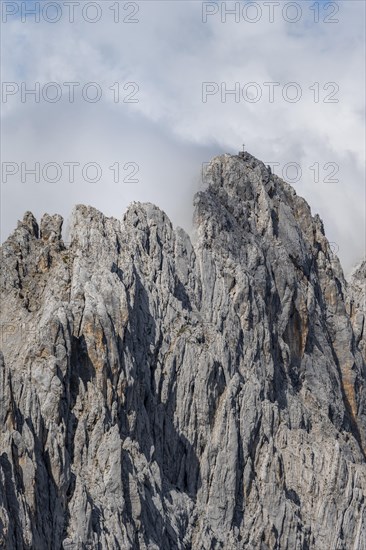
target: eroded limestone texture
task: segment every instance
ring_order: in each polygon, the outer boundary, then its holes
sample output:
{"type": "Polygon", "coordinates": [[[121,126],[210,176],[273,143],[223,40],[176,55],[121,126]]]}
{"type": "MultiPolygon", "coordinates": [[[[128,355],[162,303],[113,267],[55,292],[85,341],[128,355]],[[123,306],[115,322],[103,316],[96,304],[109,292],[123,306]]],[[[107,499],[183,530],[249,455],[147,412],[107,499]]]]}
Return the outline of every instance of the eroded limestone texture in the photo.
{"type": "Polygon", "coordinates": [[[71,244],[66,248],[61,239],[61,217],[45,215],[39,227],[29,212],[2,248],[2,352],[0,371],[0,547],[6,549],[135,549],[364,550],[366,546],[366,495],[365,327],[365,262],[359,267],[348,286],[337,257],[332,253],[319,216],[312,217],[308,203],[247,152],[239,156],[222,155],[208,165],[208,188],[195,197],[195,245],[181,228],[174,230],[166,215],[152,204],[132,204],[122,221],[106,217],[92,207],[76,206],[71,223],[71,244]]]}

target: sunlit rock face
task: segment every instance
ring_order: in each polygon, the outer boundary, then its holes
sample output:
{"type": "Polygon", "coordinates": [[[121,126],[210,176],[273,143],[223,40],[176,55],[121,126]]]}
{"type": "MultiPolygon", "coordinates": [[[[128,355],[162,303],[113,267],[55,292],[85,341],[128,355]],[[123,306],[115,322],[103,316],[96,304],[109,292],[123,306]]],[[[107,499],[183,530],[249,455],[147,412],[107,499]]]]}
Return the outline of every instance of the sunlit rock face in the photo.
{"type": "Polygon", "coordinates": [[[72,217],[70,242],[66,247],[62,240],[62,217],[45,215],[39,225],[29,211],[2,248],[0,404],[0,547],[6,549],[138,549],[361,550],[366,548],[366,516],[365,263],[361,264],[348,284],[324,234],[323,224],[293,189],[247,152],[236,156],[225,155],[212,159],[205,176],[207,188],[195,196],[194,243],[182,229],[174,229],[166,214],[151,204],[132,204],[121,221],[106,217],[92,207],[76,206],[72,217]]]}

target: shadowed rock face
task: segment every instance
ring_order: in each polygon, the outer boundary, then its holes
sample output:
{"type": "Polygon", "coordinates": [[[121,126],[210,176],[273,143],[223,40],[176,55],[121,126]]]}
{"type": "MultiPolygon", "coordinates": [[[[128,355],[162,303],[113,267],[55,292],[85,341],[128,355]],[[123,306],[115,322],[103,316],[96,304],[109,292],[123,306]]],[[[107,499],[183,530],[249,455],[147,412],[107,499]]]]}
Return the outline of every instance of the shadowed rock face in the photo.
{"type": "Polygon", "coordinates": [[[333,255],[318,216],[312,217],[309,206],[291,187],[272,174],[262,163],[247,153],[236,156],[223,155],[212,160],[207,171],[208,188],[195,196],[195,245],[181,229],[174,230],[167,216],[152,204],[132,204],[122,221],[106,217],[91,207],[79,206],[73,211],[70,246],[65,247],[61,237],[61,217],[44,215],[40,228],[30,212],[2,247],[2,351],[0,370],[0,547],[7,549],[203,549],[360,550],[366,547],[366,419],[364,302],[365,264],[361,265],[347,286],[338,259],[333,255]]]}

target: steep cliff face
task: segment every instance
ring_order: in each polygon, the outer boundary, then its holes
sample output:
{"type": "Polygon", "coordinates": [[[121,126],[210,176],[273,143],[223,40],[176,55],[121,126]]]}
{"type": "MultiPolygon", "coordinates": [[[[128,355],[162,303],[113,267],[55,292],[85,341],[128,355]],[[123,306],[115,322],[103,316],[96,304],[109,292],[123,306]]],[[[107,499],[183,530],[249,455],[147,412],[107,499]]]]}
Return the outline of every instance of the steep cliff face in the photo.
{"type": "Polygon", "coordinates": [[[365,359],[366,357],[366,278],[366,260],[363,260],[353,271],[351,275],[348,290],[348,298],[347,302],[348,310],[351,320],[353,326],[356,343],[365,359]]]}
{"type": "Polygon", "coordinates": [[[247,153],[239,156],[223,155],[212,160],[207,171],[208,188],[195,197],[195,245],[181,228],[174,230],[167,216],[152,204],[132,204],[122,221],[106,217],[91,207],[77,206],[72,216],[70,247],[65,247],[61,237],[62,218],[45,215],[39,227],[29,212],[2,248],[2,359],[0,369],[0,547],[46,549],[203,549],[360,550],[366,547],[366,388],[364,318],[364,266],[348,286],[339,263],[329,247],[319,216],[312,217],[308,204],[259,161],[247,153]]]}

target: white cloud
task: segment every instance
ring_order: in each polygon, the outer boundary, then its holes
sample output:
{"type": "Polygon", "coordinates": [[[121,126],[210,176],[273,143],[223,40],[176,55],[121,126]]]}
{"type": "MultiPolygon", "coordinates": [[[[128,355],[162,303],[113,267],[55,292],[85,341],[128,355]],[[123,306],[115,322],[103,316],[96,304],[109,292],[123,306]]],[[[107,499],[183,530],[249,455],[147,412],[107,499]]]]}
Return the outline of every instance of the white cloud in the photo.
{"type": "MultiPolygon", "coordinates": [[[[76,202],[92,204],[110,215],[120,216],[131,200],[150,200],[166,210],[174,222],[189,228],[192,198],[200,172],[200,164],[221,151],[235,152],[245,142],[249,151],[266,162],[280,162],[279,173],[287,162],[298,162],[302,168],[302,179],[294,185],[324,220],[329,239],[338,243],[340,256],[346,271],[364,252],[364,36],[364,2],[351,1],[339,3],[338,24],[313,23],[312,2],[298,2],[304,14],[298,23],[289,23],[277,14],[272,24],[262,2],[262,18],[257,23],[235,22],[232,15],[222,24],[220,14],[209,17],[206,24],[202,23],[202,2],[139,2],[138,24],[113,23],[112,2],[104,1],[102,20],[90,25],[78,17],[72,25],[64,18],[56,24],[23,22],[14,18],[3,25],[3,81],[35,83],[78,81],[82,85],[76,89],[77,98],[84,83],[96,81],[103,90],[103,99],[94,105],[78,100],[71,106],[64,95],[59,104],[20,102],[18,94],[3,104],[3,132],[8,134],[2,157],[5,161],[32,162],[96,161],[103,167],[104,180],[98,184],[77,183],[39,184],[2,183],[3,239],[26,209],[33,209],[38,216],[45,211],[58,211],[67,217],[76,202]],[[241,99],[237,104],[229,94],[226,102],[221,102],[219,93],[202,103],[202,82],[226,83],[228,89],[251,82],[261,85],[263,97],[256,104],[241,99]],[[115,184],[107,167],[116,162],[138,162],[140,184],[115,184]],[[116,82],[137,82],[139,103],[113,103],[113,92],[107,88],[116,82]],[[323,166],[331,162],[339,164],[338,183],[314,182],[311,166],[319,162],[321,181],[331,172],[323,166]],[[301,87],[302,97],[296,104],[283,100],[284,85],[294,81],[301,87]],[[263,82],[279,82],[272,104],[268,100],[268,89],[263,82]],[[334,96],[339,103],[323,103],[324,98],[337,88],[327,82],[334,82],[340,89],[334,96]],[[317,81],[319,85],[319,103],[314,102],[315,88],[309,89],[317,81]]],[[[330,13],[327,4],[320,4],[320,19],[330,13]]]]}

